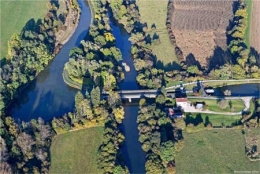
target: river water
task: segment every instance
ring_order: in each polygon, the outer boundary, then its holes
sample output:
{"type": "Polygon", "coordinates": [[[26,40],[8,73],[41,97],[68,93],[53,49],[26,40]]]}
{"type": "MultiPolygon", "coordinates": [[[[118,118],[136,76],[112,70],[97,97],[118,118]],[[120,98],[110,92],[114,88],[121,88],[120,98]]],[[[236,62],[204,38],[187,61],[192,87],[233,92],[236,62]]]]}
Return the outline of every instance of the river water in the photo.
{"type": "Polygon", "coordinates": [[[28,121],[33,118],[41,117],[45,120],[50,120],[54,117],[60,116],[68,112],[73,111],[74,105],[74,96],[78,90],[70,87],[64,83],[62,75],[64,64],[68,61],[69,57],[69,53],[72,48],[78,46],[80,42],[87,34],[91,19],[91,15],[90,10],[84,2],[85,1],[80,0],[79,3],[81,7],[81,14],[79,23],[77,28],[72,36],[56,56],[49,64],[33,81],[20,95],[18,99],[16,99],[10,107],[8,114],[17,120],[28,121]]]}
{"type": "MultiPolygon", "coordinates": [[[[58,117],[66,113],[73,111],[74,105],[74,97],[78,90],[70,87],[64,83],[62,75],[64,64],[69,60],[69,53],[72,48],[78,46],[87,34],[91,19],[91,15],[89,7],[82,0],[78,0],[81,7],[81,17],[77,28],[72,36],[57,55],[49,64],[20,95],[9,108],[8,113],[10,115],[18,121],[30,121],[31,119],[41,117],[45,120],[50,120],[54,117],[58,117]]],[[[124,103],[125,113],[125,118],[120,128],[123,132],[125,136],[125,143],[121,150],[131,173],[145,173],[145,155],[141,148],[141,144],[138,140],[138,131],[136,122],[138,113],[138,105],[129,105],[129,103],[124,103]]],[[[125,73],[125,78],[124,82],[120,83],[120,89],[138,89],[136,78],[137,73],[134,68],[130,50],[131,44],[128,40],[129,36],[123,28],[114,23],[110,25],[113,29],[113,33],[116,39],[116,46],[121,50],[123,57],[123,61],[129,65],[131,71],[125,73]]]]}
{"type": "MultiPolygon", "coordinates": [[[[19,97],[11,106],[8,113],[17,120],[28,121],[33,118],[41,117],[45,120],[50,120],[54,117],[57,117],[69,112],[73,111],[74,105],[74,97],[78,90],[70,87],[63,82],[62,73],[64,65],[69,60],[69,53],[72,48],[78,46],[80,42],[87,34],[91,19],[91,15],[90,10],[84,2],[81,0],[79,2],[82,11],[79,23],[77,29],[67,43],[63,46],[61,50],[53,60],[35,79],[24,91],[19,97]]],[[[131,173],[145,173],[145,154],[141,148],[141,144],[138,140],[138,131],[136,122],[138,113],[138,104],[134,105],[124,101],[125,117],[120,128],[123,132],[125,136],[125,142],[121,150],[131,173]]],[[[130,52],[131,44],[128,40],[129,36],[123,28],[114,22],[111,25],[116,41],[116,45],[121,51],[123,56],[123,60],[130,68],[130,72],[125,72],[125,80],[119,85],[121,90],[131,90],[138,89],[138,85],[136,81],[136,77],[137,73],[134,68],[133,64],[133,60],[130,52]]],[[[259,84],[246,84],[244,85],[239,85],[228,87],[232,92],[233,95],[241,94],[241,90],[244,91],[244,95],[254,94],[259,95],[260,88],[259,84]]]]}
{"type": "MultiPolygon", "coordinates": [[[[120,128],[125,136],[125,141],[123,147],[121,148],[124,158],[129,169],[130,173],[145,173],[145,154],[141,147],[141,143],[138,140],[139,136],[139,132],[137,128],[138,124],[137,125],[138,107],[138,102],[134,105],[128,102],[124,102],[123,106],[124,108],[125,114],[123,122],[120,128]]],[[[134,67],[133,60],[131,53],[131,44],[128,40],[130,36],[123,28],[123,27],[112,20],[111,26],[113,31],[113,35],[115,36],[116,40],[116,46],[122,51],[123,62],[127,64],[130,68],[130,72],[125,72],[125,78],[123,82],[119,84],[121,90],[132,90],[139,89],[136,79],[137,73],[134,67]]],[[[135,103],[137,102],[132,101],[135,103]]]]}

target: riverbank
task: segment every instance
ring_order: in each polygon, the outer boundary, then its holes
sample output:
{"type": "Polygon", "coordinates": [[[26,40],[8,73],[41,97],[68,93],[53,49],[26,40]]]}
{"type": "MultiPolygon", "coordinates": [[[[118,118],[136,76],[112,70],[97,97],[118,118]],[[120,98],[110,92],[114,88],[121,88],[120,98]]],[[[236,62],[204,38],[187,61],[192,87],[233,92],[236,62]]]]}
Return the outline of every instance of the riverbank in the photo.
{"type": "MultiPolygon", "coordinates": [[[[72,5],[71,6],[70,1],[66,1],[66,8],[64,9],[69,9],[69,12],[66,18],[65,24],[62,26],[67,28],[63,31],[63,30],[59,30],[58,33],[61,32],[63,32],[63,35],[59,34],[57,34],[61,37],[57,37],[55,34],[57,40],[56,41],[54,49],[54,52],[50,55],[52,56],[48,63],[44,69],[40,71],[36,73],[34,77],[25,84],[20,86],[17,91],[16,93],[18,94],[24,91],[28,86],[32,84],[35,79],[37,79],[37,78],[41,72],[45,69],[48,69],[48,67],[54,59],[58,54],[62,48],[65,43],[69,40],[74,33],[78,25],[80,17],[80,10],[79,3],[74,4],[73,8],[72,5]],[[71,21],[72,16],[77,17],[71,21]]],[[[15,97],[5,105],[5,110],[8,111],[12,105],[14,100],[16,100],[18,96],[15,96],[15,97]]]]}
{"type": "MultiPolygon", "coordinates": [[[[64,82],[69,86],[73,88],[81,90],[82,88],[83,83],[78,83],[80,82],[72,81],[74,80],[70,78],[66,69],[64,68],[66,67],[64,67],[62,75],[63,79],[64,82]]],[[[94,12],[95,14],[93,6],[91,2],[91,0],[87,0],[87,4],[88,3],[91,15],[91,17],[90,26],[91,26],[94,20],[94,12]]]]}
{"type": "Polygon", "coordinates": [[[72,1],[65,1],[66,5],[66,8],[69,9],[68,15],[67,15],[65,23],[66,30],[60,30],[54,35],[56,36],[55,49],[56,53],[55,51],[54,58],[56,56],[61,49],[64,44],[71,38],[75,31],[79,23],[80,16],[81,12],[80,7],[78,1],[76,7],[73,8],[71,2],[72,1]]]}

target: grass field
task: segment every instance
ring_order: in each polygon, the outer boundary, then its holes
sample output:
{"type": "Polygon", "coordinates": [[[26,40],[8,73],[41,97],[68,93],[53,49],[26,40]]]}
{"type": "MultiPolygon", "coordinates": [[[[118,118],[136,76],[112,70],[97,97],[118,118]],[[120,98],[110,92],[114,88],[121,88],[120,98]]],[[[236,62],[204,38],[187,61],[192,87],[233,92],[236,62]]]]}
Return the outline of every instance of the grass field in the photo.
{"type": "MultiPolygon", "coordinates": [[[[233,126],[231,125],[237,122],[241,119],[241,115],[229,116],[225,115],[213,114],[207,114],[201,113],[203,114],[193,113],[189,113],[187,114],[186,115],[186,119],[188,119],[190,117],[196,120],[193,120],[194,123],[199,122],[200,122],[201,117],[202,118],[204,125],[206,122],[210,122],[212,125],[213,126],[222,126],[223,123],[226,126],[233,126]]],[[[189,120],[187,120],[187,124],[188,122],[189,124],[189,120]]]]}
{"type": "Polygon", "coordinates": [[[152,37],[154,32],[154,31],[151,30],[151,27],[154,23],[156,27],[155,31],[159,36],[161,43],[158,45],[152,47],[152,51],[156,56],[158,61],[161,61],[164,65],[165,66],[170,65],[173,61],[177,61],[177,59],[175,53],[174,47],[171,43],[169,37],[168,32],[166,28],[167,8],[168,0],[162,0],[158,2],[157,0],[144,1],[142,0],[137,0],[137,3],[141,17],[141,22],[144,23],[146,22],[148,27],[148,32],[152,37]]]}
{"type": "Polygon", "coordinates": [[[254,0],[247,0],[245,1],[247,5],[247,14],[248,12],[247,25],[248,25],[245,33],[245,41],[248,48],[250,48],[250,26],[252,14],[252,1],[254,0]]]}
{"type": "Polygon", "coordinates": [[[184,148],[177,154],[176,159],[176,171],[181,174],[188,173],[200,174],[211,173],[211,174],[216,173],[235,173],[234,171],[252,171],[260,171],[260,166],[259,162],[250,162],[245,154],[245,140],[244,136],[241,132],[241,130],[212,130],[208,131],[203,131],[195,133],[188,134],[184,132],[184,148]]]}
{"type": "Polygon", "coordinates": [[[20,33],[20,32],[28,21],[31,19],[35,19],[36,20],[40,18],[43,18],[47,12],[47,10],[46,3],[49,1],[41,0],[28,1],[24,0],[8,1],[7,0],[3,1],[1,0],[0,4],[1,24],[0,22],[1,34],[1,54],[0,58],[2,58],[6,56],[7,52],[7,43],[10,39],[13,33],[20,33]]]}
{"type": "Polygon", "coordinates": [[[98,149],[102,142],[103,134],[103,127],[98,127],[94,128],[90,128],[60,135],[54,138],[51,148],[51,164],[50,173],[56,174],[69,173],[97,173],[97,167],[96,160],[98,149]]]}
{"type": "Polygon", "coordinates": [[[208,110],[218,112],[238,112],[242,111],[245,107],[244,102],[241,100],[227,100],[228,105],[225,109],[221,109],[218,104],[218,101],[217,100],[205,99],[189,99],[189,101],[194,102],[202,102],[204,101],[208,106],[208,110]],[[234,107],[234,110],[231,110],[231,107],[234,107]],[[230,108],[229,103],[231,101],[231,106],[230,108]]]}

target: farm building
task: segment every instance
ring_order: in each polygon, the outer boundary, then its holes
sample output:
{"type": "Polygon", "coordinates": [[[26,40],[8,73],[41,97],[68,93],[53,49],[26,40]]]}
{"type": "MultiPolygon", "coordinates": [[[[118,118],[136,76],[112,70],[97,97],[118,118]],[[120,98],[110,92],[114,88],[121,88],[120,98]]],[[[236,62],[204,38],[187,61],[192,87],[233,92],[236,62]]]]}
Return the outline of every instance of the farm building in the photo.
{"type": "Polygon", "coordinates": [[[186,98],[176,98],[176,105],[182,107],[186,107],[188,104],[188,99],[186,98]]]}

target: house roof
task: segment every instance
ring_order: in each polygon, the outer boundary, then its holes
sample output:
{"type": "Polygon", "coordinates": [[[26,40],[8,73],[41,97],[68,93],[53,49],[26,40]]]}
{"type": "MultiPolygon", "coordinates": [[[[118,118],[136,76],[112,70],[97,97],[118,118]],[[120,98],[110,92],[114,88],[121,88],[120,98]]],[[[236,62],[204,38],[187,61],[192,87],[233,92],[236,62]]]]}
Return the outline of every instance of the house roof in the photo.
{"type": "Polygon", "coordinates": [[[188,102],[188,99],[186,98],[176,98],[176,102],[188,102]]]}

